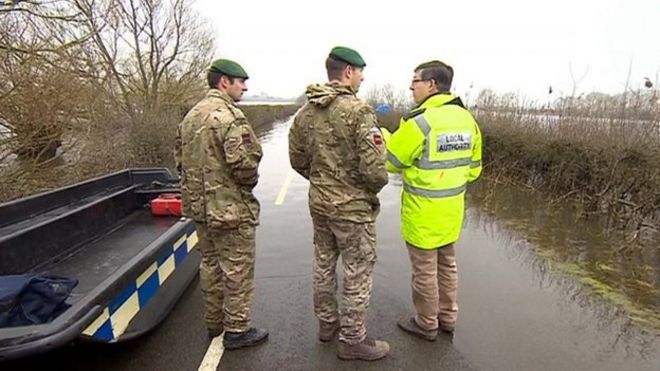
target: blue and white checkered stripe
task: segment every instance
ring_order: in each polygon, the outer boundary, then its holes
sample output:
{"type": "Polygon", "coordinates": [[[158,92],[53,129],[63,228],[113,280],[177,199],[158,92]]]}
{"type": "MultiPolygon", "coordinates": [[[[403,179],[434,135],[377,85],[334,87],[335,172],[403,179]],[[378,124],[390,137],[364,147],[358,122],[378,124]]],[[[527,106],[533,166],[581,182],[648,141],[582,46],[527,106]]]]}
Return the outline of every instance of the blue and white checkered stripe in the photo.
{"type": "Polygon", "coordinates": [[[101,341],[109,342],[118,338],[124,333],[130,322],[135,316],[155,295],[160,287],[198,244],[197,234],[194,230],[189,234],[185,234],[144,271],[140,276],[111,301],[101,314],[87,329],[83,331],[83,335],[90,336],[101,341]]]}

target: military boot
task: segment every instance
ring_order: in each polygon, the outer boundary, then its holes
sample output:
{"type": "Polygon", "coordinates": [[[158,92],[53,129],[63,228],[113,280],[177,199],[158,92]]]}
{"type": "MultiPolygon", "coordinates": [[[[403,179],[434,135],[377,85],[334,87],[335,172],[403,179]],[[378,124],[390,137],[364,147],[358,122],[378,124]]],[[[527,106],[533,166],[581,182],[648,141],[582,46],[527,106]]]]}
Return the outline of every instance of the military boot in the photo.
{"type": "Polygon", "coordinates": [[[259,345],[267,340],[269,334],[267,330],[253,327],[243,332],[225,332],[223,344],[225,349],[229,350],[259,345]]]}
{"type": "Polygon", "coordinates": [[[319,321],[319,340],[323,342],[328,342],[332,340],[336,335],[340,327],[338,322],[340,321],[330,322],[319,321]]]}
{"type": "Polygon", "coordinates": [[[207,328],[207,333],[209,338],[212,339],[219,336],[224,332],[224,328],[221,326],[214,326],[216,327],[211,327],[207,328]]]}
{"type": "Polygon", "coordinates": [[[339,342],[338,349],[338,357],[343,360],[362,360],[371,361],[380,359],[384,357],[388,354],[390,347],[387,342],[367,337],[362,342],[355,344],[348,344],[343,342],[339,342]]]}

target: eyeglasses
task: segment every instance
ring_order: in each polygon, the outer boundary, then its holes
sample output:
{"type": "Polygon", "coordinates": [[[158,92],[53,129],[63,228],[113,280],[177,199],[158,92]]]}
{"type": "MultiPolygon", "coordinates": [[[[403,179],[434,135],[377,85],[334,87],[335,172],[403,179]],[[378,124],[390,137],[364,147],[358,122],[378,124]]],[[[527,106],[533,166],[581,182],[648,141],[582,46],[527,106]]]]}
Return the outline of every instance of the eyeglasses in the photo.
{"type": "Polygon", "coordinates": [[[414,84],[418,82],[426,81],[430,81],[430,79],[413,79],[411,82],[411,84],[414,84]]]}

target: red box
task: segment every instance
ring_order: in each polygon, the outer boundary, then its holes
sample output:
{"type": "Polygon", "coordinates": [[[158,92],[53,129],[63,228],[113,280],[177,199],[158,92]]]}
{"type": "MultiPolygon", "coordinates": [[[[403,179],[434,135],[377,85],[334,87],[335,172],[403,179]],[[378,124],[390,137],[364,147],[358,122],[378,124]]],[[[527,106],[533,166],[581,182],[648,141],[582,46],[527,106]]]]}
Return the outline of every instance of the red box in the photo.
{"type": "Polygon", "coordinates": [[[151,201],[150,204],[152,215],[159,216],[182,216],[182,206],[181,195],[176,193],[166,193],[159,195],[159,197],[151,201]]]}

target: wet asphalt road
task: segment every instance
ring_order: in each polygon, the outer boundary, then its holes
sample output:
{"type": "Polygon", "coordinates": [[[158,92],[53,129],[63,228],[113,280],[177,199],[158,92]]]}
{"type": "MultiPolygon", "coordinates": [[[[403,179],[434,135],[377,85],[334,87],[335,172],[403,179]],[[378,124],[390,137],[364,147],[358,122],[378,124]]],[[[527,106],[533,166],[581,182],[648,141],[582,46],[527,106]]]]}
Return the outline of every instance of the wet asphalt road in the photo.
{"type": "MultiPolygon", "coordinates": [[[[311,281],[312,231],[307,205],[307,184],[301,177],[294,176],[282,205],[274,204],[289,171],[286,142],[287,123],[277,123],[272,127],[262,128],[260,134],[264,147],[260,182],[256,192],[262,204],[261,224],[257,231],[256,294],[252,312],[254,325],[267,327],[271,333],[269,341],[260,347],[224,353],[219,370],[607,370],[660,371],[660,341],[652,337],[622,336],[622,319],[603,315],[607,310],[586,306],[567,294],[563,287],[547,279],[547,274],[531,263],[530,252],[517,247],[510,234],[496,224],[482,224],[477,210],[470,210],[463,237],[457,245],[459,272],[459,322],[454,336],[443,335],[433,344],[410,336],[396,328],[395,320],[412,313],[409,282],[410,276],[409,261],[399,234],[399,182],[395,177],[381,194],[382,212],[378,221],[378,258],[368,322],[368,334],[389,341],[392,347],[391,356],[378,362],[341,361],[336,358],[336,342],[322,344],[316,339],[317,323],[313,314],[311,281]]],[[[132,342],[110,346],[75,345],[44,355],[0,366],[1,370],[197,370],[209,345],[203,322],[199,282],[195,280],[165,322],[149,335],[132,342]]]]}

